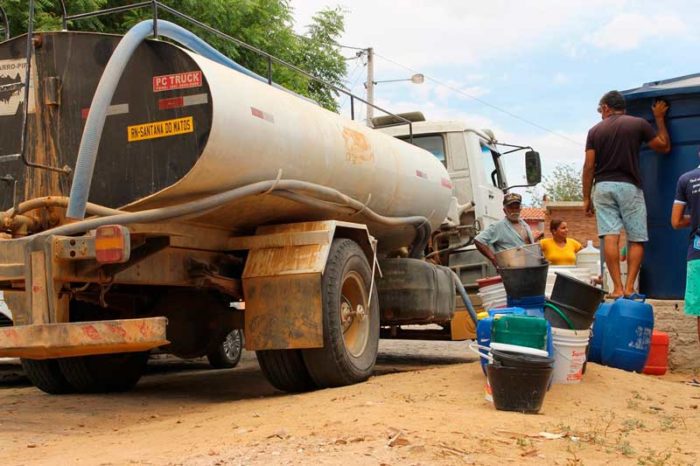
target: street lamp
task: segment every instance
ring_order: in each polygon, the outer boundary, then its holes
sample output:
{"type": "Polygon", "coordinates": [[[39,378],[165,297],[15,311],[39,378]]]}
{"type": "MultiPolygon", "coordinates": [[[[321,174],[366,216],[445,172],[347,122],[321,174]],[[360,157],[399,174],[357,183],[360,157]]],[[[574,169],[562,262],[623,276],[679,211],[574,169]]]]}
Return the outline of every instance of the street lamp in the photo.
{"type": "Polygon", "coordinates": [[[413,83],[414,84],[423,84],[425,79],[423,74],[420,73],[412,75],[410,78],[398,79],[385,80],[377,81],[373,81],[374,86],[375,85],[381,83],[400,82],[405,81],[409,81],[413,83]]]}
{"type": "Polygon", "coordinates": [[[370,105],[367,105],[367,125],[371,127],[371,121],[373,117],[374,90],[374,86],[379,83],[395,82],[404,81],[409,81],[415,84],[422,84],[425,78],[424,75],[419,73],[415,74],[409,78],[378,81],[374,81],[374,55],[373,48],[371,47],[365,50],[367,57],[367,80],[364,85],[367,91],[367,101],[370,105]]]}

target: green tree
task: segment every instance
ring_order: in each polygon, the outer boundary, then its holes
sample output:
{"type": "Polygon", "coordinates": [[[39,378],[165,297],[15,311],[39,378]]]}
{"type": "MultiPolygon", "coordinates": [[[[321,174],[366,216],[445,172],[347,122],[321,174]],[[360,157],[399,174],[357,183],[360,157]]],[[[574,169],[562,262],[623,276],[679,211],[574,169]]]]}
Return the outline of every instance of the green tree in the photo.
{"type": "MultiPolygon", "coordinates": [[[[305,34],[297,35],[294,30],[293,9],[288,0],[162,0],[163,3],[226,34],[283,60],[338,87],[343,87],[342,83],[347,71],[346,63],[336,43],[344,31],[344,11],[340,9],[324,9],[315,14],[305,34]]],[[[218,50],[244,66],[263,76],[267,75],[268,61],[257,54],[162,11],[159,16],[189,29],[203,38],[218,50]]],[[[297,93],[315,100],[332,111],[338,111],[337,92],[281,65],[272,65],[273,80],[297,93]]],[[[133,25],[152,16],[150,8],[143,8],[138,10],[86,20],[69,22],[69,29],[101,32],[124,33],[133,25]]],[[[60,2],[56,0],[36,0],[36,30],[60,30],[60,2]]],[[[10,28],[14,36],[23,33],[27,28],[28,0],[5,0],[3,5],[10,19],[10,28]]],[[[69,15],[128,4],[134,1],[116,0],[65,0],[69,15]]]]}
{"type": "MultiPolygon", "coordinates": [[[[543,177],[542,187],[549,200],[556,201],[583,201],[582,190],[581,170],[576,168],[573,164],[558,164],[550,174],[543,177]]],[[[531,192],[533,199],[542,199],[542,195],[537,189],[531,192]]]]}

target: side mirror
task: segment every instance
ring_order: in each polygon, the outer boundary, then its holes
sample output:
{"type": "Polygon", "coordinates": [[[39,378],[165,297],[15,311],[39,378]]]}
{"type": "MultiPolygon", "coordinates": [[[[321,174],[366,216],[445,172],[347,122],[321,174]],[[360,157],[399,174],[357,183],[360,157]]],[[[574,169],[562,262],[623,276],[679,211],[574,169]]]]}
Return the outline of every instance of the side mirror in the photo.
{"type": "Polygon", "coordinates": [[[525,153],[525,166],[526,178],[528,185],[533,186],[541,182],[541,168],[540,155],[537,151],[530,150],[525,153]]]}

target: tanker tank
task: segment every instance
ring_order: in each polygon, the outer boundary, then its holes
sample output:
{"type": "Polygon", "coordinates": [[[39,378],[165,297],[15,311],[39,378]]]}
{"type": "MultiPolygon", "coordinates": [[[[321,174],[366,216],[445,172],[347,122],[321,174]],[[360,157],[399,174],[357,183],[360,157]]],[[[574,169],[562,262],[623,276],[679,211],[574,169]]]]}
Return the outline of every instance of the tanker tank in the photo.
{"type": "MultiPolygon", "coordinates": [[[[97,157],[89,201],[109,207],[133,211],[171,206],[260,181],[278,178],[304,181],[332,188],[357,200],[379,214],[387,217],[424,216],[434,231],[445,218],[452,198],[452,185],[445,167],[429,152],[342,117],[305,100],[170,43],[149,40],[138,47],[121,78],[108,113],[97,157]]],[[[74,167],[82,127],[100,76],[119,38],[111,35],[59,32],[42,34],[42,46],[35,51],[34,102],[45,102],[51,75],[61,76],[60,104],[51,106],[31,105],[29,158],[60,166],[74,167]]],[[[366,223],[360,215],[350,215],[272,195],[263,195],[236,201],[199,216],[190,216],[187,221],[247,233],[264,224],[334,219],[366,223]]],[[[19,161],[8,165],[24,183],[25,199],[49,195],[67,195],[69,184],[63,175],[44,173],[21,165],[19,161]]],[[[369,222],[370,231],[379,241],[380,251],[409,245],[415,236],[414,226],[389,227],[369,222]]],[[[21,64],[17,46],[26,38],[21,37],[0,44],[0,65],[21,64]]],[[[0,125],[10,128],[21,112],[12,113],[12,99],[0,102],[0,125]]],[[[13,144],[6,132],[2,138],[13,144]]],[[[2,208],[9,208],[4,198],[2,208]]]]}

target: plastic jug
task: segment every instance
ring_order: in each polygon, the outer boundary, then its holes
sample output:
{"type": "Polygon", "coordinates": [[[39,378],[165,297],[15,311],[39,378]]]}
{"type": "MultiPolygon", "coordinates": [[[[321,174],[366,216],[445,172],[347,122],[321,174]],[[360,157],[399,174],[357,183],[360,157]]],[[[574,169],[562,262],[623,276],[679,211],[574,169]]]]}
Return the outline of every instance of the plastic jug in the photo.
{"type": "Polygon", "coordinates": [[[594,247],[592,241],[588,239],[586,247],[577,253],[576,258],[576,263],[577,267],[585,267],[590,271],[590,275],[597,276],[600,274],[600,250],[594,247]]]}
{"type": "MultiPolygon", "coordinates": [[[[486,312],[482,312],[478,314],[477,335],[477,341],[479,346],[486,347],[490,347],[491,340],[492,326],[495,315],[503,315],[519,313],[524,313],[524,310],[519,308],[503,308],[501,309],[493,309],[486,312]]],[[[487,360],[482,357],[480,361],[484,373],[486,376],[486,370],[487,360]]],[[[488,351],[480,348],[479,352],[485,355],[489,352],[488,351]]]]}
{"type": "MultiPolygon", "coordinates": [[[[486,312],[479,313],[478,318],[478,322],[476,331],[478,345],[484,347],[490,347],[491,342],[492,328],[495,316],[510,315],[517,315],[544,318],[544,312],[542,308],[531,308],[525,309],[517,307],[510,307],[512,308],[493,309],[486,312]]],[[[551,331],[551,326],[546,321],[546,350],[551,358],[554,354],[553,342],[551,331]]],[[[480,358],[481,367],[486,376],[486,368],[488,361],[484,358],[480,358]]],[[[488,351],[483,349],[479,349],[482,354],[486,355],[488,351]]]]}
{"type": "Polygon", "coordinates": [[[513,315],[501,315],[494,318],[491,335],[491,341],[501,343],[545,350],[547,346],[547,322],[543,318],[512,314],[513,315]]]}
{"type": "Polygon", "coordinates": [[[602,363],[602,347],[607,328],[607,318],[613,303],[611,301],[600,305],[594,316],[594,321],[592,329],[592,335],[589,344],[588,356],[587,359],[589,362],[602,363]]]}
{"type": "MultiPolygon", "coordinates": [[[[478,346],[490,347],[491,331],[491,327],[493,319],[488,312],[481,312],[477,315],[478,321],[476,331],[478,346]]],[[[483,357],[479,357],[483,373],[486,375],[486,365],[488,361],[483,357]]],[[[485,355],[488,353],[486,349],[479,349],[479,352],[485,355]]]]}
{"type": "Polygon", "coordinates": [[[639,372],[643,370],[649,353],[654,323],[653,308],[649,303],[621,298],[616,300],[611,306],[606,321],[606,326],[608,330],[604,332],[601,354],[602,363],[609,366],[625,370],[639,372]]]}

